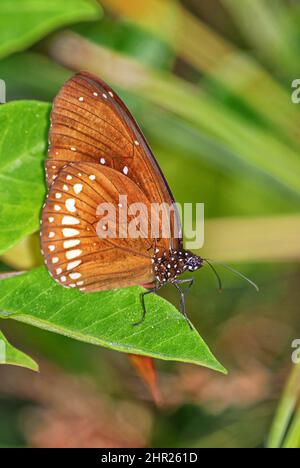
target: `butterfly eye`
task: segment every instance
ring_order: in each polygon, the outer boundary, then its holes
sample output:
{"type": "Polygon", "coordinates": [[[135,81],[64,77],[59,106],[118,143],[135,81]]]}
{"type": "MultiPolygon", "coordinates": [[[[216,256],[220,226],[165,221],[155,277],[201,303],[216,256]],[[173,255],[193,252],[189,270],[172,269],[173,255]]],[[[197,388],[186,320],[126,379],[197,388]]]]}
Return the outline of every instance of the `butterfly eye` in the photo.
{"type": "Polygon", "coordinates": [[[194,271],[198,269],[202,266],[203,262],[203,261],[200,257],[194,256],[192,256],[188,258],[187,262],[188,268],[190,271],[194,271]]]}

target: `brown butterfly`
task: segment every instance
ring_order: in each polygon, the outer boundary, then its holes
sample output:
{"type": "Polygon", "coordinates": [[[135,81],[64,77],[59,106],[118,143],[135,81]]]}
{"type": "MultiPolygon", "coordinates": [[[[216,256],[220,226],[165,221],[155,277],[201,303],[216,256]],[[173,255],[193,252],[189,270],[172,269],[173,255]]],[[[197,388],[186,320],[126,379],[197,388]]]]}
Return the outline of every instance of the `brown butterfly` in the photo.
{"type": "MultiPolygon", "coordinates": [[[[118,208],[120,195],[127,195],[128,204],[140,202],[150,209],[151,204],[166,204],[163,206],[174,206],[174,199],[165,179],[139,127],[121,99],[108,85],[98,78],[86,72],[81,72],[66,82],[55,99],[51,115],[51,126],[49,134],[49,152],[46,166],[48,194],[42,213],[41,245],[47,268],[54,279],[64,287],[77,288],[85,293],[144,284],[149,290],[142,294],[143,317],[139,324],[145,319],[145,295],[157,291],[168,283],[172,283],[181,294],[180,308],[186,319],[185,294],[193,283],[192,279],[177,279],[183,272],[196,270],[203,266],[203,259],[183,249],[180,219],[175,209],[173,217],[168,218],[170,237],[153,238],[149,235],[137,238],[119,236],[112,238],[99,236],[97,229],[99,218],[96,208],[102,203],[109,203],[118,208]],[[181,286],[185,282],[188,286],[184,292],[181,286]]],[[[158,219],[159,224],[165,222],[166,217],[158,219]]]]}

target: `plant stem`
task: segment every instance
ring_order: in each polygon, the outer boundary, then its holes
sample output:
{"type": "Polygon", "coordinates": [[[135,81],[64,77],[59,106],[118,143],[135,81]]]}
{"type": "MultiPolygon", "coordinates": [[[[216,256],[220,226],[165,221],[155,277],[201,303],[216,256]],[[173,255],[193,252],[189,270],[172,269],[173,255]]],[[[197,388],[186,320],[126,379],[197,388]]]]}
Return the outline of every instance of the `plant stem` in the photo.
{"type": "MultiPolygon", "coordinates": [[[[282,444],[298,400],[299,399],[300,383],[300,364],[293,367],[276,414],[269,437],[267,448],[280,448],[282,444]]],[[[298,434],[298,440],[299,442],[300,422],[300,411],[295,418],[286,440],[285,445],[295,440],[296,430],[298,434]]]]}

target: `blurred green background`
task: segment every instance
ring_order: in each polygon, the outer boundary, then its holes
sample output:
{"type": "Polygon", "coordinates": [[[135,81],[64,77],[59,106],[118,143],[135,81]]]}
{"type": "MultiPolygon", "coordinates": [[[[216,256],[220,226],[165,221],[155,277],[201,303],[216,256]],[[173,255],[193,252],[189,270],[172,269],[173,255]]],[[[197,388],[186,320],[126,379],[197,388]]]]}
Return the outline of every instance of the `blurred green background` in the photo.
{"type": "MultiPolygon", "coordinates": [[[[299,305],[300,213],[300,110],[291,100],[293,80],[299,78],[300,30],[300,3],[295,0],[126,0],[104,0],[99,3],[87,0],[48,1],[2,0],[0,4],[0,76],[7,84],[7,100],[33,99],[51,102],[65,80],[76,71],[87,70],[99,75],[117,89],[139,122],[158,159],[176,199],[180,202],[204,202],[206,213],[205,247],[199,254],[233,265],[259,283],[259,295],[238,278],[225,271],[222,275],[225,290],[221,295],[216,292],[215,279],[209,270],[200,271],[187,303],[192,321],[229,372],[226,377],[195,366],[158,362],[159,380],[165,404],[162,409],[155,408],[148,394],[123,355],[80,343],[23,325],[5,321],[1,328],[13,343],[36,358],[42,368],[39,376],[19,368],[0,367],[0,446],[44,447],[256,447],[273,446],[300,447],[300,414],[297,408],[300,387],[299,366],[292,367],[292,341],[300,337],[299,305]]],[[[37,236],[33,235],[2,256],[1,270],[24,270],[40,264],[37,236]]],[[[178,299],[171,288],[163,291],[163,295],[176,304],[178,299]]]]}

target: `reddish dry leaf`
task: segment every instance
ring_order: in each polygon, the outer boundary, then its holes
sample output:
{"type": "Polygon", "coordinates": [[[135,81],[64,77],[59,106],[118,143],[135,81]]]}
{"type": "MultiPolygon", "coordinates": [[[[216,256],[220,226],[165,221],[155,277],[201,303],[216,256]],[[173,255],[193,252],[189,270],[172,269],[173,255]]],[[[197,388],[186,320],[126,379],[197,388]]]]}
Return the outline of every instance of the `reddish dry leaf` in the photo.
{"type": "Polygon", "coordinates": [[[136,370],[138,374],[149,390],[154,401],[157,406],[161,406],[161,398],[158,387],[157,382],[157,375],[153,358],[130,354],[128,356],[131,363],[136,370]]]}

